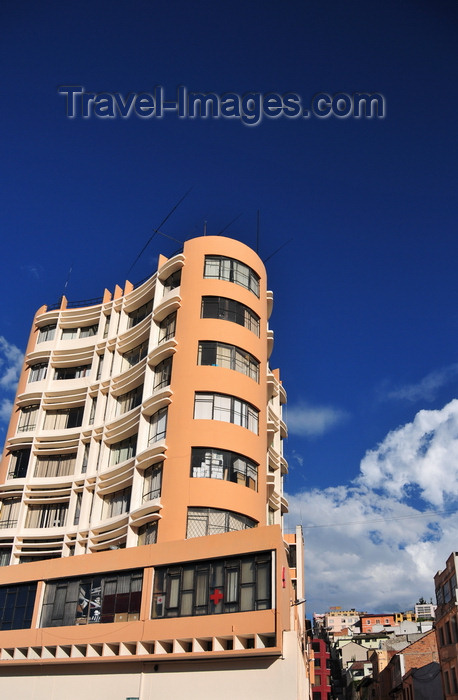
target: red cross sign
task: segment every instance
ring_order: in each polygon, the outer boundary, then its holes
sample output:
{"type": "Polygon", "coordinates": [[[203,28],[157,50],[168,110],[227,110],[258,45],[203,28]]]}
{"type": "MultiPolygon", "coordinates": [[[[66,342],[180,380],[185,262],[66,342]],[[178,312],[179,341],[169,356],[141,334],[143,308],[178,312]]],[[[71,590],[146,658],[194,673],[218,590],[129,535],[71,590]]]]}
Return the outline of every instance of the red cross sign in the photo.
{"type": "Polygon", "coordinates": [[[208,597],[215,603],[213,604],[218,605],[220,601],[224,598],[224,596],[218,588],[216,588],[213,593],[208,597]]]}

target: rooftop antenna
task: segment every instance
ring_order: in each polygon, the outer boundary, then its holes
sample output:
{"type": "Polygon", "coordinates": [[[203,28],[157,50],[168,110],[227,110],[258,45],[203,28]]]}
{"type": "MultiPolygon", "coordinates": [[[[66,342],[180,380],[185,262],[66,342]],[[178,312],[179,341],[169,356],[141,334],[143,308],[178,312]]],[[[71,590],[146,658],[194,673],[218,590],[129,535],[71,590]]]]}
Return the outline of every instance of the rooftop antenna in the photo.
{"type": "Polygon", "coordinates": [[[177,203],[170,211],[156,229],[154,229],[152,234],[146,243],[143,247],[130,267],[127,274],[129,274],[137,262],[148,246],[151,241],[157,233],[160,233],[159,229],[162,227],[183,201],[186,198],[193,188],[191,187],[181,198],[177,203]]]}
{"type": "Polygon", "coordinates": [[[69,283],[72,271],[73,263],[73,261],[70,266],[65,284],[64,283],[63,296],[67,295],[66,294],[67,288],[69,283]]]}
{"type": "Polygon", "coordinates": [[[203,235],[206,236],[207,234],[207,222],[205,219],[203,229],[203,235]]]}

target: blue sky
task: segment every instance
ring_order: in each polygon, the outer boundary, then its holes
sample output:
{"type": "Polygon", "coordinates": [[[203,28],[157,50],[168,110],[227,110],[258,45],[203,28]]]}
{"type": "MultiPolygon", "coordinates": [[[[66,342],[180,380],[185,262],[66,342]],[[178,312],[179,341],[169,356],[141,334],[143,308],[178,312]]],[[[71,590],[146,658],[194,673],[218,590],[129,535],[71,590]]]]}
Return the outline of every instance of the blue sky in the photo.
{"type": "Polygon", "coordinates": [[[260,210],[260,254],[266,261],[275,302],[271,323],[277,337],[271,365],[280,367],[289,398],[287,415],[291,434],[284,448],[291,468],[285,485],[291,500],[290,528],[297,520],[305,526],[308,615],[337,604],[375,611],[411,607],[421,595],[429,599],[433,592],[433,576],[457,546],[455,509],[458,497],[457,310],[457,46],[458,12],[453,1],[366,1],[184,2],[8,2],[2,3],[2,187],[0,191],[3,257],[1,285],[4,302],[0,312],[0,414],[5,422],[14,396],[15,371],[36,307],[57,302],[65,287],[70,300],[90,299],[128,278],[135,283],[154,270],[158,253],[173,254],[178,244],[157,235],[136,264],[129,270],[153,231],[187,190],[192,190],[162,230],[180,241],[203,232],[217,233],[239,216],[226,232],[252,246],[256,244],[256,210],[260,210]],[[315,93],[379,92],[386,98],[386,118],[266,119],[254,127],[233,119],[180,119],[171,112],[163,118],[67,119],[60,85],[80,85],[91,92],[151,92],[159,84],[171,100],[178,84],[196,92],[298,93],[307,105],[315,93]]]}

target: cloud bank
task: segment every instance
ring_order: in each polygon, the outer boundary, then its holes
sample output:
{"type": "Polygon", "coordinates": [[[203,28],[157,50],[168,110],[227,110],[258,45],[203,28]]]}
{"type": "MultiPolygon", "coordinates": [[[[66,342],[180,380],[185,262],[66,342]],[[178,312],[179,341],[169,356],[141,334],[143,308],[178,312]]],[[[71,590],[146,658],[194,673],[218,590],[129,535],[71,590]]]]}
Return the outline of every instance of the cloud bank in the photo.
{"type": "Polygon", "coordinates": [[[344,411],[338,408],[323,406],[313,406],[303,403],[293,406],[289,406],[287,413],[287,423],[289,433],[301,436],[312,437],[320,436],[327,432],[347,419],[349,415],[344,411]]]}
{"type": "Polygon", "coordinates": [[[421,595],[429,600],[434,588],[433,578],[436,571],[443,568],[450,553],[458,547],[458,401],[454,400],[439,410],[419,411],[412,422],[391,431],[375,449],[368,451],[362,460],[357,478],[349,484],[321,490],[304,491],[289,496],[290,511],[286,525],[291,530],[295,523],[303,523],[305,539],[306,561],[307,616],[325,611],[333,604],[377,612],[411,609],[421,595]]]}

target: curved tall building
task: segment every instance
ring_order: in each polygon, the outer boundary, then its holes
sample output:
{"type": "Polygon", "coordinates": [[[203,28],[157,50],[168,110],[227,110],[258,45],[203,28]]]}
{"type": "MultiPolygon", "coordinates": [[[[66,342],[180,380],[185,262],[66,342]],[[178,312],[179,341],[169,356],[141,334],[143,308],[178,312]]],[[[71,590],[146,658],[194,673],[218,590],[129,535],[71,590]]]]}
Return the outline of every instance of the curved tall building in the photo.
{"type": "Polygon", "coordinates": [[[169,259],[160,256],[157,272],[137,287],[128,282],[102,298],[74,306],[63,298],[58,307],[41,307],[34,318],[0,471],[0,690],[16,693],[33,681],[37,698],[98,698],[102,695],[145,700],[171,686],[191,699],[217,693],[222,699],[249,690],[251,697],[309,697],[303,606],[302,532],[283,534],[282,517],[288,508],[282,492],[282,476],[288,471],[281,447],[287,430],[280,414],[286,395],[277,372],[268,367],[274,337],[267,325],[274,297],[267,290],[265,269],[259,257],[244,244],[227,238],[208,236],[187,240],[182,252],[169,259]]]}

